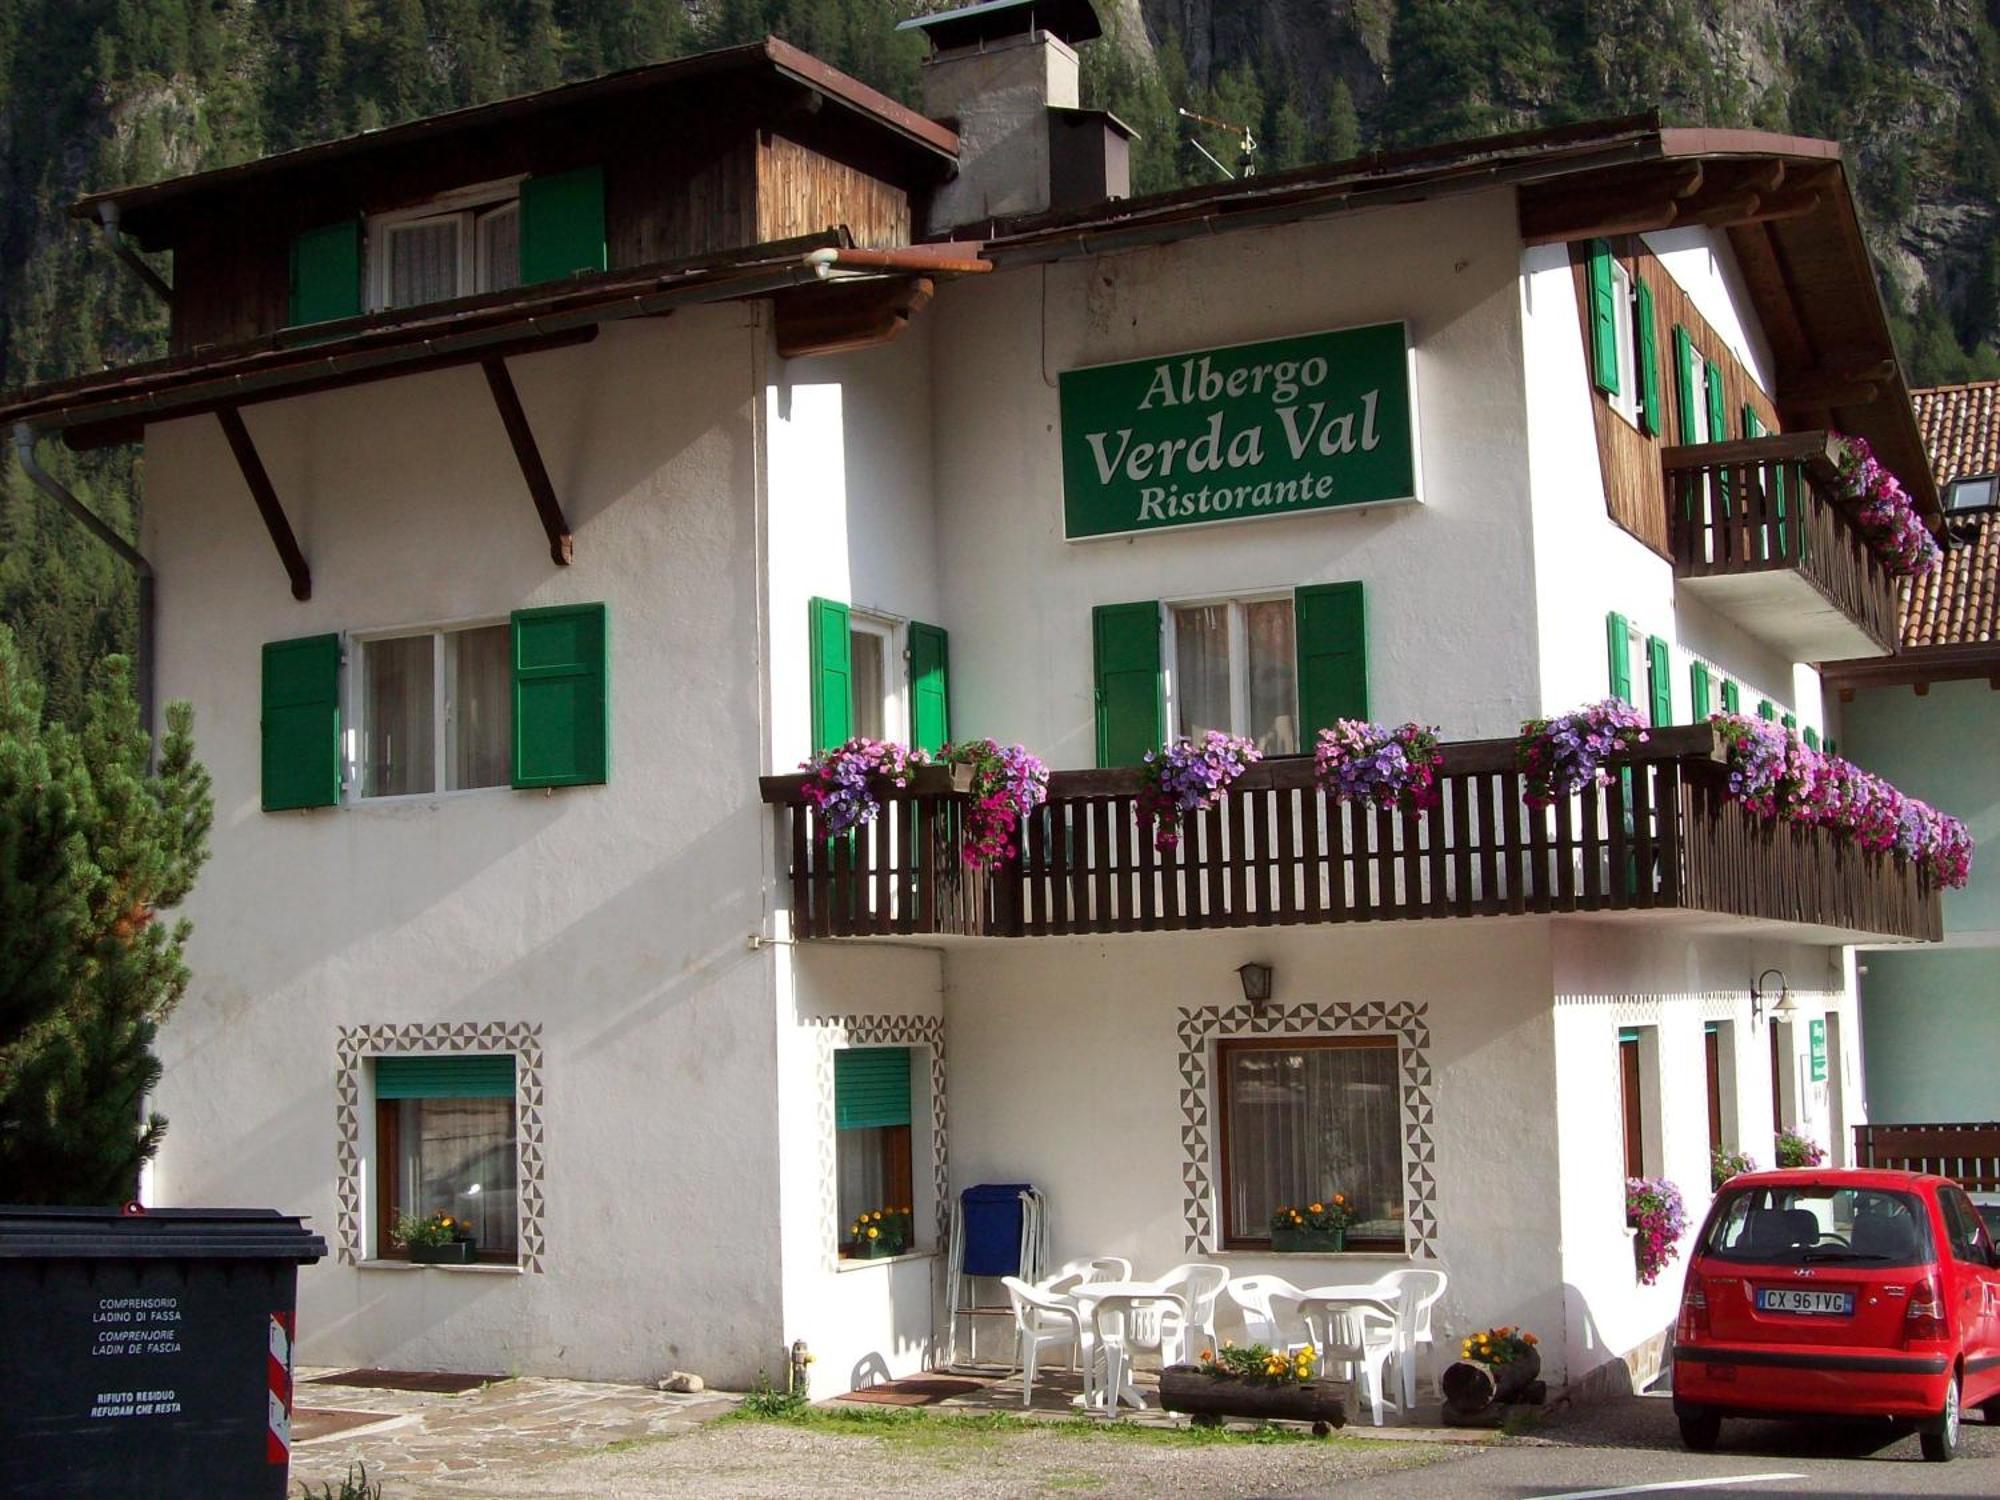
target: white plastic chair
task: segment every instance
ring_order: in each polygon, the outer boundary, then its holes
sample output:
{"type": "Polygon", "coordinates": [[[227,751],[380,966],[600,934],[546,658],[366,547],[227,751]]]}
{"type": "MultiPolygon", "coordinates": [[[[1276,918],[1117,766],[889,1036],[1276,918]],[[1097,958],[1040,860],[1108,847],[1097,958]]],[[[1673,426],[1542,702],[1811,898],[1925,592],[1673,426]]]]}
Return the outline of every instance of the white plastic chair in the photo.
{"type": "MultiPolygon", "coordinates": [[[[1373,1425],[1382,1426],[1385,1403],[1384,1387],[1388,1366],[1396,1355],[1398,1318],[1386,1309],[1370,1303],[1308,1296],[1299,1310],[1311,1334],[1317,1362],[1323,1373],[1338,1363],[1354,1390],[1357,1408],[1365,1402],[1371,1408],[1373,1425]]],[[[1399,1403],[1386,1403],[1401,1413],[1408,1409],[1399,1403]]]]}
{"type": "Polygon", "coordinates": [[[1239,1307],[1247,1336],[1254,1343],[1261,1343],[1278,1352],[1291,1353],[1312,1343],[1311,1335],[1299,1311],[1306,1298],[1306,1293],[1285,1279],[1274,1275],[1255,1275],[1230,1279],[1225,1290],[1239,1307]]]}
{"type": "Polygon", "coordinates": [[[1396,1344],[1396,1357],[1402,1404],[1406,1411],[1414,1408],[1422,1348],[1434,1342],[1432,1327],[1433,1309],[1447,1290],[1448,1279],[1444,1271],[1427,1268],[1408,1268],[1385,1274],[1377,1284],[1396,1293],[1399,1309],[1396,1344]]]}
{"type": "Polygon", "coordinates": [[[1096,1274],[1088,1278],[1094,1281],[1128,1281],[1132,1279],[1133,1265],[1129,1259],[1112,1256],[1092,1258],[1088,1264],[1096,1274]]]}
{"type": "Polygon", "coordinates": [[[1198,1339],[1205,1339],[1211,1347],[1216,1339],[1215,1322],[1218,1299],[1230,1279],[1226,1267],[1205,1263],[1188,1263],[1172,1268],[1157,1280],[1162,1289],[1179,1294],[1185,1305],[1185,1320],[1175,1327],[1160,1326],[1153,1342],[1160,1351],[1163,1364],[1181,1363],[1189,1360],[1198,1339]]]}
{"type": "Polygon", "coordinates": [[[1031,1405],[1034,1374],[1043,1346],[1060,1344],[1068,1350],[1072,1364],[1080,1353],[1087,1402],[1091,1391],[1091,1343],[1078,1307],[1028,1285],[1017,1277],[1007,1276],[1001,1280],[1009,1295],[1017,1327],[1017,1360],[1022,1370],[1023,1406],[1031,1405]]]}
{"type": "MultiPolygon", "coordinates": [[[[1084,1357],[1092,1377],[1100,1362],[1104,1373],[1094,1392],[1101,1397],[1101,1410],[1116,1417],[1121,1398],[1143,1411],[1145,1403],[1131,1383],[1134,1349],[1153,1347],[1148,1326],[1168,1337],[1178,1337],[1187,1319],[1186,1304],[1180,1295],[1165,1290],[1142,1293],[1121,1293],[1094,1299],[1091,1316],[1091,1340],[1084,1357]]],[[[1085,1397],[1086,1406],[1093,1404],[1093,1393],[1087,1377],[1085,1397]]]]}

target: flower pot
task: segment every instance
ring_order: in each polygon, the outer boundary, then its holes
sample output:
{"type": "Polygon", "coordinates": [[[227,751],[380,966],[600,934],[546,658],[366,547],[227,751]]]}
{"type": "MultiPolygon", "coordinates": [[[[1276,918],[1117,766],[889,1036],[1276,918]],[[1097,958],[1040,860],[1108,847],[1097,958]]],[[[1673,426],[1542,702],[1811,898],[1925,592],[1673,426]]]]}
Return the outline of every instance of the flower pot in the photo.
{"type": "Polygon", "coordinates": [[[1285,1253],[1311,1252],[1335,1253],[1344,1251],[1345,1229],[1326,1230],[1295,1228],[1291,1229],[1273,1229],[1271,1239],[1271,1247],[1274,1252],[1285,1253]]]}
{"type": "Polygon", "coordinates": [[[447,1265],[472,1263],[476,1257],[474,1241],[462,1240],[439,1245],[412,1245],[408,1247],[410,1261],[414,1264],[447,1265]]]}
{"type": "Polygon", "coordinates": [[[1268,1383],[1250,1381],[1236,1375],[1214,1375],[1194,1365],[1175,1365],[1161,1371],[1159,1391],[1162,1408],[1198,1417],[1293,1420],[1335,1427],[1345,1424],[1342,1383],[1317,1379],[1300,1382],[1268,1383]]]}
{"type": "Polygon", "coordinates": [[[884,1237],[872,1241],[864,1239],[855,1242],[849,1253],[850,1258],[865,1259],[885,1258],[904,1253],[907,1247],[901,1242],[884,1237]]]}
{"type": "Polygon", "coordinates": [[[1440,1377],[1439,1388],[1449,1415],[1460,1419],[1476,1415],[1492,1406],[1535,1400],[1533,1388],[1540,1380],[1541,1362],[1538,1350],[1531,1348],[1523,1354],[1503,1363],[1496,1364],[1472,1360],[1460,1360],[1449,1366],[1440,1377]]]}

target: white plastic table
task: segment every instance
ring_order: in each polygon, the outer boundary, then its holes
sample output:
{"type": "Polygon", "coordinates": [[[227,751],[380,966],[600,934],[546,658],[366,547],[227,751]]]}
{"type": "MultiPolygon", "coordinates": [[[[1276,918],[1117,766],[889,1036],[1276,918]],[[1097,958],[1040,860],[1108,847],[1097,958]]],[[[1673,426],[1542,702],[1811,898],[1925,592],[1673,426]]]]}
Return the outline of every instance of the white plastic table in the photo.
{"type": "MultiPolygon", "coordinates": [[[[1159,1282],[1129,1281],[1102,1281],[1082,1283],[1061,1294],[1077,1303],[1081,1315],[1088,1321],[1094,1321],[1097,1302],[1107,1297],[1122,1296],[1138,1299],[1155,1299],[1172,1305],[1186,1315],[1185,1299],[1159,1282]]],[[[1130,1377],[1128,1364],[1126,1377],[1115,1392],[1104,1392],[1101,1400],[1091,1401],[1088,1394],[1088,1377],[1086,1395],[1077,1398],[1077,1404],[1089,1404],[1115,1414],[1118,1401],[1123,1400],[1136,1409],[1145,1410],[1143,1398],[1130,1377]]],[[[1111,1362],[1107,1355],[1107,1376],[1111,1362]]]]}

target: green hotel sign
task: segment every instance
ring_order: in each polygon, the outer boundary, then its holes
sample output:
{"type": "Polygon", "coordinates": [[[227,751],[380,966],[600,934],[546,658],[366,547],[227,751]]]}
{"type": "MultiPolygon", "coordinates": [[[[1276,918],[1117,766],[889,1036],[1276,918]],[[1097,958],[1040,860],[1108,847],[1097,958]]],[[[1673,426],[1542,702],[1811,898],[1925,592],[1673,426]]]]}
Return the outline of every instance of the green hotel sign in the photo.
{"type": "Polygon", "coordinates": [[[1829,1075],[1827,1029],[1825,1019],[1815,1018],[1808,1022],[1809,1057],[1810,1061],[1810,1077],[1812,1082],[1825,1082],[1829,1075]]]}
{"type": "Polygon", "coordinates": [[[1066,537],[1073,540],[1416,498],[1417,480],[1407,326],[1398,322],[1067,371],[1059,377],[1066,537]]]}

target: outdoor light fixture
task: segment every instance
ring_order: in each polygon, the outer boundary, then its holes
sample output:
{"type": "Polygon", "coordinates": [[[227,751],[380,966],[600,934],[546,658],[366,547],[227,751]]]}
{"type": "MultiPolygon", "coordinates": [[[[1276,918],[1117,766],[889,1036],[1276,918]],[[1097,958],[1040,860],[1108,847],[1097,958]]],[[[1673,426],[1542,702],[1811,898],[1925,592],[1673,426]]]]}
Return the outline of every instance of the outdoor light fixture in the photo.
{"type": "Polygon", "coordinates": [[[1249,962],[1240,966],[1237,971],[1245,999],[1254,1012],[1260,1012],[1271,998],[1274,971],[1271,965],[1257,962],[1249,962]]]}
{"type": "Polygon", "coordinates": [[[1769,1019],[1790,1015],[1795,1008],[1784,974],[1781,970],[1774,967],[1761,972],[1753,983],[1750,996],[1753,1025],[1760,1019],[1765,1019],[1764,1002],[1769,991],[1765,987],[1765,979],[1776,976],[1776,1001],[1771,1007],[1769,1019]]]}

